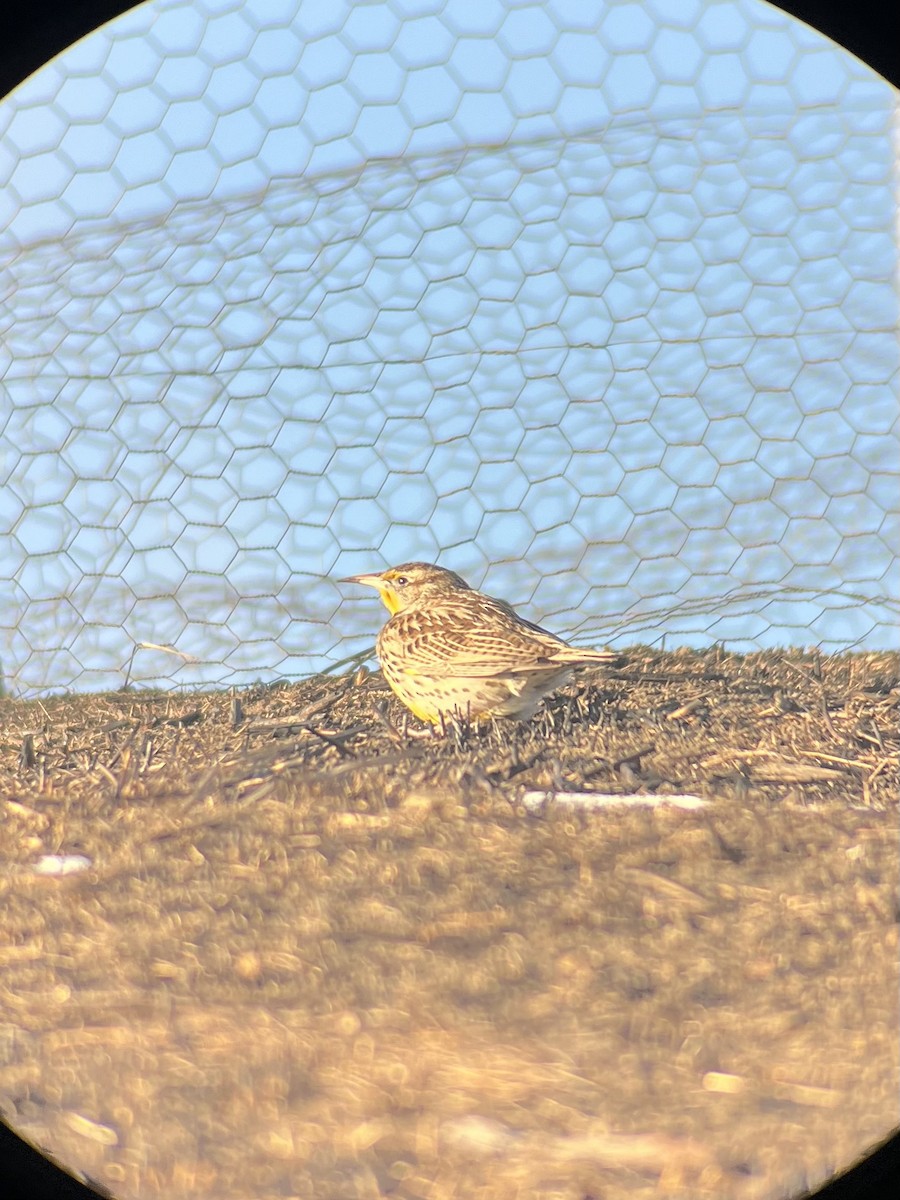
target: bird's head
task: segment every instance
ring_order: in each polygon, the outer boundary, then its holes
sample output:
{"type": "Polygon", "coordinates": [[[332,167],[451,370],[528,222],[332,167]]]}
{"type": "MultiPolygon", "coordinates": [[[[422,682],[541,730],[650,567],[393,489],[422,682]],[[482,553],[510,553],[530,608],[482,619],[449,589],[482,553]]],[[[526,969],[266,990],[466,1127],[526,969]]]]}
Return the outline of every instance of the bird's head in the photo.
{"type": "Polygon", "coordinates": [[[375,587],[388,611],[393,615],[418,605],[433,598],[454,591],[469,590],[469,585],[457,574],[447,569],[426,563],[412,562],[393,567],[378,573],[362,574],[345,578],[340,582],[350,582],[375,587]]]}

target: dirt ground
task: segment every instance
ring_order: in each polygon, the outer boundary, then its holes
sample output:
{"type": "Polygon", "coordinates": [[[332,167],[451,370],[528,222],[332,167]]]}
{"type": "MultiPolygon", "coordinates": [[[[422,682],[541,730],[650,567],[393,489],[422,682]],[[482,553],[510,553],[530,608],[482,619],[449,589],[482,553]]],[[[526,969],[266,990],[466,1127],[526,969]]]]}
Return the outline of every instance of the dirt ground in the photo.
{"type": "Polygon", "coordinates": [[[898,1124],[897,655],[776,652],[739,657],[718,652],[634,652],[619,669],[586,671],[533,722],[415,737],[377,675],[330,677],[230,694],[119,693],[0,704],[0,1113],[24,1136],[117,1198],[476,1200],[794,1196],[850,1163],[898,1124]],[[692,795],[707,805],[572,808],[557,793],[692,795]]]}

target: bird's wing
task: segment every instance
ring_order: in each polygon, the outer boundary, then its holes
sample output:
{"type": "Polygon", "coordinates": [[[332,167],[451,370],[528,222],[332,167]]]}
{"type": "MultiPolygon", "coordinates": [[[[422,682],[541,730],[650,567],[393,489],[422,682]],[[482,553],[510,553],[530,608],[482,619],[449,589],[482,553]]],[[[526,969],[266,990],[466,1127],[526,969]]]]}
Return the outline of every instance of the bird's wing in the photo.
{"type": "Polygon", "coordinates": [[[545,646],[546,652],[557,665],[565,663],[575,665],[579,663],[620,661],[622,657],[618,652],[572,646],[541,626],[522,617],[509,605],[504,601],[488,597],[491,604],[509,615],[521,626],[527,627],[545,646]]]}
{"type": "Polygon", "coordinates": [[[554,657],[560,649],[567,649],[564,644],[543,631],[540,638],[530,631],[520,631],[513,622],[486,620],[483,612],[471,621],[468,613],[430,609],[425,613],[413,611],[399,614],[389,623],[395,648],[402,646],[402,668],[410,674],[449,677],[488,677],[526,672],[559,670],[565,661],[554,657]]]}
{"type": "Polygon", "coordinates": [[[466,638],[464,647],[445,633],[437,632],[425,635],[408,648],[403,669],[413,675],[445,677],[487,678],[535,672],[560,670],[560,664],[547,656],[527,655],[520,653],[491,639],[481,639],[471,634],[466,638]]]}

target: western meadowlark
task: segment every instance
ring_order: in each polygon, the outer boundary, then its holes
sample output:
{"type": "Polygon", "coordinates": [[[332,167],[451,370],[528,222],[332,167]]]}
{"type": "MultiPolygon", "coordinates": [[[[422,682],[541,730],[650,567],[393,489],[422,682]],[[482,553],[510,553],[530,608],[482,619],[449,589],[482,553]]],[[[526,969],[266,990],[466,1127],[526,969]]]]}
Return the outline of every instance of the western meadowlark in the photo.
{"type": "Polygon", "coordinates": [[[499,715],[525,720],[533,715],[544,696],[569,681],[574,666],[593,662],[608,663],[619,657],[611,652],[573,648],[550,632],[520,617],[507,603],[474,590],[455,572],[430,564],[413,561],[378,573],[356,575],[342,581],[374,586],[391,616],[378,635],[376,651],[385,679],[399,699],[421,720],[441,725],[448,717],[482,721],[499,715]]]}

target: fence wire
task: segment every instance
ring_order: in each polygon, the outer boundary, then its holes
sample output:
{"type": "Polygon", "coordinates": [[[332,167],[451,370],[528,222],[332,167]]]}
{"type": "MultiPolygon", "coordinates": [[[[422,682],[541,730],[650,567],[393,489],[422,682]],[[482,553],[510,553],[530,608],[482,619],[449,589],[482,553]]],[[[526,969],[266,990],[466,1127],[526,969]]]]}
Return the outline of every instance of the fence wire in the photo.
{"type": "Polygon", "coordinates": [[[810,30],[762,4],[481,4],[433,0],[332,6],[171,0],[143,5],[73,48],[0,104],[3,144],[0,252],[0,670],[14,693],[118,687],[124,680],[193,686],[235,684],[325,670],[366,648],[380,619],[370,603],[345,596],[335,577],[418,557],[446,564],[580,643],[818,647],[827,651],[894,646],[898,603],[896,97],[890,86],[810,30]]]}

